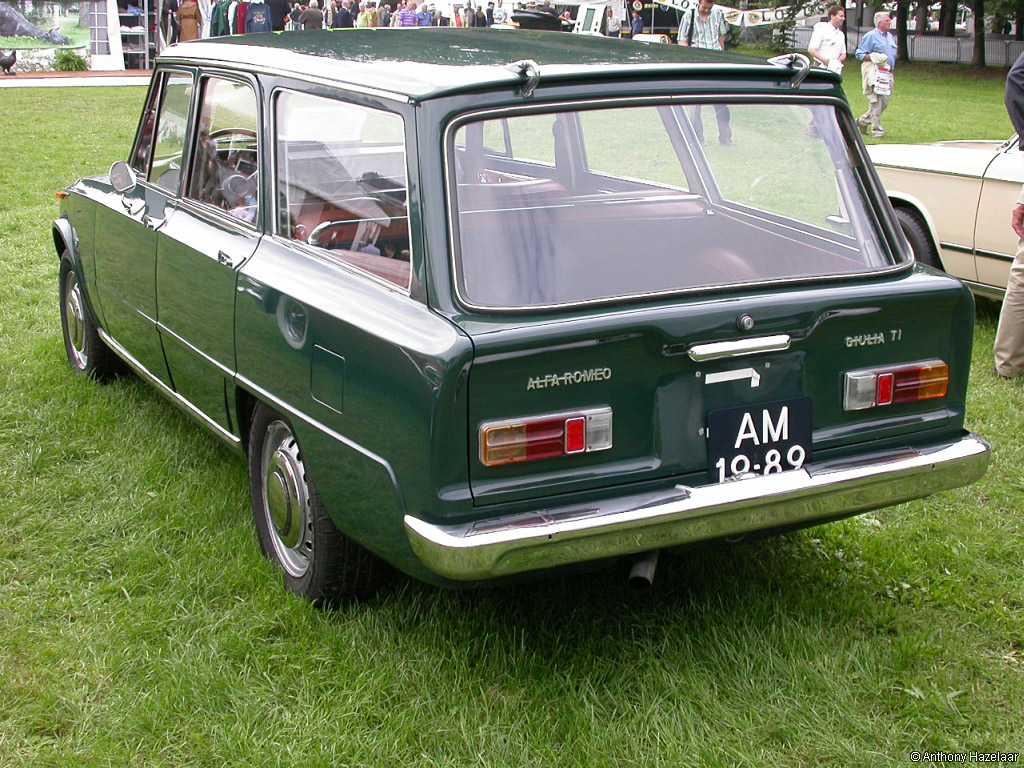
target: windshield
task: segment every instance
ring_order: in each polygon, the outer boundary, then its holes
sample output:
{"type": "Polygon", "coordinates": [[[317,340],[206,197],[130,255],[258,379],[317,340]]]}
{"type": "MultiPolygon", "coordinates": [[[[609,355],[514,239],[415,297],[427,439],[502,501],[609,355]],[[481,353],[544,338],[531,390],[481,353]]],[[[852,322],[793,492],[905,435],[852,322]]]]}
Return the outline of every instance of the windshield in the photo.
{"type": "Polygon", "coordinates": [[[454,132],[448,151],[455,217],[458,289],[464,302],[483,308],[525,308],[551,306],[704,287],[869,272],[895,264],[881,243],[876,222],[831,105],[719,103],[699,105],[651,105],[513,115],[462,123],[454,132]]]}

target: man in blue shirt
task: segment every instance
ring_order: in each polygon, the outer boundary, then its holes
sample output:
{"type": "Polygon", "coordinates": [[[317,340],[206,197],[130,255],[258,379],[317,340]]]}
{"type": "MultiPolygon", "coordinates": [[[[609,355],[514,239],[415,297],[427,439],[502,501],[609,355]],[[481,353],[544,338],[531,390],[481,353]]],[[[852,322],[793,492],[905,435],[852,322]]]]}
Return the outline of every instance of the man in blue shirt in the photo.
{"type": "Polygon", "coordinates": [[[862,87],[869,104],[869,110],[857,120],[862,133],[870,132],[873,137],[880,138],[885,134],[880,121],[881,115],[889,105],[893,91],[894,80],[892,72],[895,66],[897,50],[895,37],[890,31],[892,20],[888,12],[882,11],[874,15],[875,29],[863,37],[855,53],[856,58],[862,62],[862,87]]]}

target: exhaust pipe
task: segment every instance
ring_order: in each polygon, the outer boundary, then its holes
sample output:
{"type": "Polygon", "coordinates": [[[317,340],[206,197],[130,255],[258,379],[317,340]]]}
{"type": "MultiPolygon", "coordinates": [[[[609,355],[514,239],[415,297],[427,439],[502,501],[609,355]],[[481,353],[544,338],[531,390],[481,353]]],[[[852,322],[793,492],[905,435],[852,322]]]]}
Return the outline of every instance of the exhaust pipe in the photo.
{"type": "Polygon", "coordinates": [[[631,588],[636,591],[644,591],[651,588],[659,556],[659,550],[653,550],[642,555],[635,560],[631,568],[628,579],[628,583],[631,588]]]}

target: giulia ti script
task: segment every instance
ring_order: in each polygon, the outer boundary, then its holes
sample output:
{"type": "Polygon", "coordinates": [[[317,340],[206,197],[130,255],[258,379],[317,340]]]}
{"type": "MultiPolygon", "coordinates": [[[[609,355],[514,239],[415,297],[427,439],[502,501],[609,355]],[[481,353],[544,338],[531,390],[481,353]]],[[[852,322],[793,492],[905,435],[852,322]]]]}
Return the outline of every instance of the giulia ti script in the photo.
{"type": "Polygon", "coordinates": [[[577,384],[610,380],[612,373],[612,368],[604,367],[549,374],[529,378],[526,387],[527,391],[539,389],[544,389],[577,384]]]}
{"type": "Polygon", "coordinates": [[[890,329],[887,331],[881,331],[848,336],[845,339],[845,347],[850,348],[882,345],[888,342],[899,342],[902,338],[902,329],[890,329]]]}

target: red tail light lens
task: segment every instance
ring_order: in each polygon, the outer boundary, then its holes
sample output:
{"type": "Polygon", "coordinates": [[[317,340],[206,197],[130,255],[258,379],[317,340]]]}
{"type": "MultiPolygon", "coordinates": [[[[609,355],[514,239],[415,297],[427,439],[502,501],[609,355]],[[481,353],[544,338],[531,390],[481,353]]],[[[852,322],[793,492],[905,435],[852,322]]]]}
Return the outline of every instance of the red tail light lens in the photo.
{"type": "Polygon", "coordinates": [[[844,408],[848,411],[861,410],[888,405],[944,398],[948,392],[949,374],[948,363],[938,360],[848,372],[845,376],[844,408]]]}
{"type": "Polygon", "coordinates": [[[939,361],[906,367],[893,372],[895,376],[893,402],[901,403],[942,398],[946,396],[948,389],[949,372],[947,363],[939,361]]]}
{"type": "Polygon", "coordinates": [[[481,463],[489,467],[548,459],[609,449],[612,445],[612,412],[609,407],[569,413],[483,423],[479,431],[481,463]]]}

